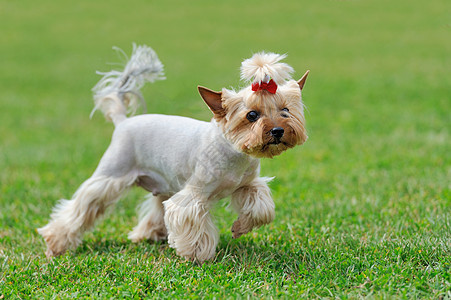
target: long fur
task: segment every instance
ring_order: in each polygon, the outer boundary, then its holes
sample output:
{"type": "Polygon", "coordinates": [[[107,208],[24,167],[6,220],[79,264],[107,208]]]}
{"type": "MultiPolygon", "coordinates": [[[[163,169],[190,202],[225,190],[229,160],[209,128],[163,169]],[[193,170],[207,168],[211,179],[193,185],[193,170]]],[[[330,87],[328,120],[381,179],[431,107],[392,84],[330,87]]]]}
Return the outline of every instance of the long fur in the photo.
{"type": "Polygon", "coordinates": [[[240,150],[255,157],[273,157],[292,147],[303,144],[308,139],[305,127],[304,108],[301,98],[301,92],[297,83],[295,80],[290,80],[279,86],[278,91],[274,95],[264,91],[257,93],[252,91],[250,87],[246,87],[237,92],[223,89],[222,96],[222,105],[226,112],[223,117],[217,122],[224,132],[225,136],[229,140],[240,150]],[[286,144],[273,145],[265,151],[261,151],[265,144],[268,143],[269,135],[265,134],[276,124],[274,120],[279,120],[280,124],[284,124],[286,129],[286,144]],[[262,112],[262,117],[254,123],[249,124],[246,120],[246,114],[252,110],[256,110],[262,112]],[[282,112],[287,118],[281,118],[281,108],[287,108],[289,112],[282,112]]]}
{"type": "Polygon", "coordinates": [[[63,253],[69,248],[74,248],[80,244],[82,233],[91,228],[94,224],[95,220],[101,216],[107,208],[116,202],[126,189],[132,185],[137,178],[131,175],[127,175],[123,177],[114,178],[103,176],[94,176],[84,182],[76,192],[71,200],[60,200],[59,204],[55,207],[51,216],[51,221],[45,226],[37,230],[44,238],[48,245],[47,256],[55,256],[63,253]]]}
{"type": "Polygon", "coordinates": [[[178,255],[202,262],[214,257],[216,247],[219,241],[219,234],[213,222],[209,211],[211,203],[208,203],[202,195],[192,190],[185,189],[172,197],[167,201],[164,202],[165,210],[165,215],[164,220],[169,233],[168,240],[170,246],[176,249],[178,255]]]}
{"type": "Polygon", "coordinates": [[[241,79],[246,81],[259,82],[266,81],[265,78],[269,77],[275,81],[277,85],[281,85],[287,80],[291,79],[291,74],[294,71],[292,67],[285,63],[279,62],[287,56],[273,53],[269,53],[259,52],[261,53],[254,54],[251,58],[247,59],[242,62],[241,71],[241,79]]]}
{"type": "MultiPolygon", "coordinates": [[[[146,82],[152,82],[165,79],[164,75],[163,66],[157,55],[153,49],[145,45],[139,46],[133,45],[133,52],[123,71],[114,70],[107,72],[96,72],[104,77],[93,87],[95,107],[91,113],[91,117],[96,110],[100,110],[104,113],[106,120],[112,120],[115,126],[124,120],[127,112],[133,115],[136,111],[140,104],[139,100],[144,103],[140,90],[146,82]]],[[[118,51],[123,52],[118,48],[114,48],[118,51]]]]}
{"type": "Polygon", "coordinates": [[[209,212],[214,202],[231,195],[231,204],[239,215],[232,227],[233,237],[236,238],[272,221],[276,212],[268,184],[269,178],[260,178],[260,157],[273,157],[294,146],[302,144],[306,139],[301,89],[306,77],[303,77],[302,86],[290,78],[292,68],[279,61],[286,56],[269,53],[260,53],[243,62],[242,79],[262,81],[270,77],[279,85],[275,95],[263,89],[255,93],[249,85],[238,92],[223,89],[222,94],[203,88],[201,95],[214,114],[214,118],[210,123],[184,117],[153,114],[143,115],[127,118],[127,109],[132,112],[137,106],[142,84],[163,78],[163,66],[152,49],[146,46],[134,46],[133,54],[122,72],[116,71],[106,72],[94,89],[95,110],[100,109],[116,126],[111,142],[92,177],[85,181],[70,200],[61,200],[54,210],[49,223],[37,231],[44,237],[48,247],[46,254],[50,257],[62,254],[71,247],[76,247],[81,241],[83,232],[92,227],[97,219],[132,186],[137,185],[152,193],[139,209],[139,221],[128,236],[134,242],[145,240],[157,241],[166,239],[179,255],[200,262],[213,258],[220,237],[209,212]],[[260,113],[258,121],[251,121],[246,116],[251,110],[260,113]],[[283,129],[283,136],[275,136],[273,129],[283,129]]]}
{"type": "Polygon", "coordinates": [[[165,240],[167,237],[167,230],[164,223],[164,212],[163,201],[165,201],[169,198],[162,196],[154,196],[149,194],[145,202],[144,202],[138,207],[139,215],[139,222],[137,226],[133,228],[132,232],[129,233],[128,237],[131,241],[136,242],[144,240],[149,240],[156,241],[165,240]]]}
{"type": "Polygon", "coordinates": [[[253,229],[272,222],[275,216],[275,206],[271,196],[270,188],[266,184],[274,178],[260,177],[262,178],[256,178],[247,185],[240,188],[232,194],[231,204],[234,209],[240,215],[234,223],[232,227],[233,237],[236,238],[251,231],[253,229]]]}

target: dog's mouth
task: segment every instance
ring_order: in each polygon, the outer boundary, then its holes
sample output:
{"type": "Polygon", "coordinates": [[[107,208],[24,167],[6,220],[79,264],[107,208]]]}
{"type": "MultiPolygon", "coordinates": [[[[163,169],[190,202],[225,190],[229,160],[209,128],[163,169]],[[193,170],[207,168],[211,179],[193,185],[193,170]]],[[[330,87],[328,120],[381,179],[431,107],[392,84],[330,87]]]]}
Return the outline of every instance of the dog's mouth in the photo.
{"type": "Polygon", "coordinates": [[[263,145],[260,151],[263,152],[267,151],[272,145],[277,146],[277,148],[283,148],[285,149],[290,147],[288,143],[279,139],[273,139],[267,143],[263,145]],[[280,147],[281,146],[283,147],[280,147]]]}
{"type": "Polygon", "coordinates": [[[260,143],[254,146],[248,145],[245,147],[243,147],[243,151],[248,154],[254,157],[259,158],[271,158],[279,155],[288,149],[295,146],[289,138],[284,136],[283,137],[265,136],[263,143],[260,143]]]}
{"type": "Polygon", "coordinates": [[[276,145],[281,143],[286,145],[286,143],[281,141],[281,139],[279,138],[274,138],[274,139],[266,144],[267,145],[276,145]]]}
{"type": "Polygon", "coordinates": [[[288,143],[284,140],[281,139],[283,138],[272,137],[267,143],[263,145],[263,148],[268,147],[270,145],[277,145],[281,144],[285,146],[289,147],[289,143],[288,143]]]}
{"type": "Polygon", "coordinates": [[[257,158],[264,158],[262,157],[271,158],[278,155],[279,155],[287,149],[292,147],[290,144],[285,141],[272,139],[266,143],[253,148],[249,148],[244,151],[246,153],[257,158]]]}

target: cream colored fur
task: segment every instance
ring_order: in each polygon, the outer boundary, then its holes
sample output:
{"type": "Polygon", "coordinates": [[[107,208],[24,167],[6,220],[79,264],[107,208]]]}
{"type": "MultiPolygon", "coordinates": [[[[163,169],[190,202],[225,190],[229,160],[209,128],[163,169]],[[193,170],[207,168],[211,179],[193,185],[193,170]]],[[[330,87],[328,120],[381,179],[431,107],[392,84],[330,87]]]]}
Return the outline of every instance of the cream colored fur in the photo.
{"type": "Polygon", "coordinates": [[[116,202],[121,195],[137,179],[133,174],[127,174],[123,176],[115,178],[103,175],[95,175],[83,183],[74,195],[71,200],[61,200],[54,210],[51,216],[51,222],[42,228],[37,230],[44,238],[48,246],[46,253],[47,256],[54,256],[62,254],[70,247],[76,247],[80,244],[82,233],[93,226],[96,219],[103,214],[108,207],[116,202]]]}
{"type": "Polygon", "coordinates": [[[231,202],[232,206],[239,215],[238,219],[233,224],[232,229],[233,237],[237,238],[249,232],[253,229],[272,222],[275,216],[275,206],[271,196],[271,194],[267,184],[272,178],[256,178],[248,184],[236,190],[232,195],[231,202]]]}
{"type": "MultiPolygon", "coordinates": [[[[126,112],[133,95],[140,95],[139,90],[144,81],[161,79],[162,66],[155,53],[144,46],[139,46],[123,72],[112,71],[107,73],[95,90],[95,108],[101,110],[107,119],[112,120],[116,127],[110,144],[93,175],[81,185],[71,200],[61,200],[52,213],[50,223],[37,230],[44,238],[48,247],[46,254],[50,257],[62,254],[67,250],[80,244],[83,232],[91,228],[97,219],[132,186],[140,186],[151,193],[139,209],[139,221],[128,236],[134,243],[144,240],[160,241],[167,238],[169,244],[180,256],[200,262],[214,258],[219,238],[218,231],[213,222],[210,209],[216,201],[231,195],[231,204],[239,215],[232,227],[233,237],[237,238],[253,229],[269,223],[274,219],[275,209],[267,183],[270,179],[259,177],[260,165],[259,156],[270,157],[305,141],[303,110],[299,86],[293,80],[283,83],[278,92],[272,96],[263,91],[254,94],[249,87],[236,94],[225,90],[222,94],[199,88],[202,96],[216,116],[210,123],[183,117],[152,114],[126,118],[126,112]],[[245,117],[250,109],[260,109],[264,122],[251,124],[245,117]],[[269,137],[273,126],[285,126],[287,133],[276,140],[269,137]],[[246,143],[255,143],[252,154],[246,151],[246,143]],[[290,112],[281,109],[286,106],[290,112]]],[[[271,71],[280,83],[292,69],[278,62],[283,57],[271,55],[258,58],[258,62],[246,61],[249,68],[261,65],[271,71]],[[276,73],[279,66],[282,72],[276,73]]]]}
{"type": "Polygon", "coordinates": [[[154,196],[149,194],[146,201],[138,207],[139,215],[139,222],[137,226],[133,228],[132,232],[129,233],[128,238],[134,242],[138,242],[143,240],[147,240],[158,241],[167,239],[167,231],[166,227],[164,223],[164,212],[163,201],[165,201],[169,198],[162,196],[154,196]]]}

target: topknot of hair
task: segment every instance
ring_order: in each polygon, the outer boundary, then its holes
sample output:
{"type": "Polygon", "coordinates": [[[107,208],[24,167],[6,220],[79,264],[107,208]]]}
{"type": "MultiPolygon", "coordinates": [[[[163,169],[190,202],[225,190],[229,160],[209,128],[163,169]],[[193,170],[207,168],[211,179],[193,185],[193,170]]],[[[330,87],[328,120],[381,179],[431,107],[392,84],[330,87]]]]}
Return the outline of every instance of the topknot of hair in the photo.
{"type": "Polygon", "coordinates": [[[287,56],[286,54],[280,55],[280,54],[260,52],[255,54],[250,58],[243,61],[241,67],[241,79],[247,81],[251,81],[254,83],[266,82],[269,78],[273,80],[278,85],[285,83],[285,81],[291,79],[291,74],[294,71],[292,67],[285,63],[279,62],[287,56]]]}

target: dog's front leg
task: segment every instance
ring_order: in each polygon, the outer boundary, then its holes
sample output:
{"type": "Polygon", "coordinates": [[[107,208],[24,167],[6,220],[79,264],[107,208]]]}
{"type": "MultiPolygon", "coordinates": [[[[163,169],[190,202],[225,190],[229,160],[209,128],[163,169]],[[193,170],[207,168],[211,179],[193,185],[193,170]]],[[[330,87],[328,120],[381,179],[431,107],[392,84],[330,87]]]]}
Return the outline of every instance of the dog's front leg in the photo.
{"type": "Polygon", "coordinates": [[[164,220],[168,231],[168,241],[170,246],[176,249],[177,254],[181,256],[201,263],[214,257],[219,238],[219,234],[213,222],[209,211],[211,203],[207,203],[207,199],[206,195],[189,187],[187,187],[164,202],[165,212],[164,220]]]}
{"type": "Polygon", "coordinates": [[[253,229],[269,223],[274,220],[275,212],[275,206],[271,196],[270,190],[266,183],[271,179],[265,178],[256,178],[247,185],[240,188],[233,193],[231,200],[232,206],[239,214],[239,218],[233,223],[232,230],[233,238],[237,238],[249,232],[253,229]]]}

